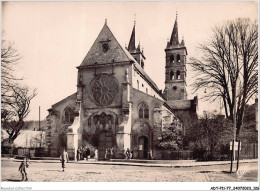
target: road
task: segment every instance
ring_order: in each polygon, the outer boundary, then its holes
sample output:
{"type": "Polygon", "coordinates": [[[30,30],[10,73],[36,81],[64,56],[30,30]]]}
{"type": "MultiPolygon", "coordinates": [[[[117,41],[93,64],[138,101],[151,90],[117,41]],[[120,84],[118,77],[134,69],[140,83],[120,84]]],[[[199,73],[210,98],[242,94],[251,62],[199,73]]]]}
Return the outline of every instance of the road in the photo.
{"type": "MultiPolygon", "coordinates": [[[[61,165],[60,163],[47,163],[31,162],[30,166],[27,170],[29,181],[34,182],[233,182],[240,181],[238,182],[258,181],[257,177],[258,175],[258,163],[240,163],[240,172],[231,174],[227,172],[230,170],[230,165],[215,165],[211,166],[189,167],[172,168],[166,167],[140,167],[136,166],[114,165],[89,164],[67,163],[65,172],[62,172],[61,165]]],[[[18,169],[20,163],[12,160],[2,160],[2,181],[21,181],[21,175],[18,169]]]]}

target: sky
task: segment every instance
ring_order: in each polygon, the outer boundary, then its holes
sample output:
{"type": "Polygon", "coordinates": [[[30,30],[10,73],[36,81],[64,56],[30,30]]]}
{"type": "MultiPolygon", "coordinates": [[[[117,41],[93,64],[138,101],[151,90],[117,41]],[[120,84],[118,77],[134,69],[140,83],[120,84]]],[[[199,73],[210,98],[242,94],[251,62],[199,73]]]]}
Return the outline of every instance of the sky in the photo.
{"type": "MultiPolygon", "coordinates": [[[[120,44],[124,47],[129,41],[135,19],[136,21],[136,43],[140,43],[144,50],[144,54],[146,57],[145,66],[145,70],[155,82],[160,89],[164,89],[165,71],[165,51],[167,40],[171,34],[176,16],[178,11],[179,42],[184,37],[185,43],[188,53],[188,62],[190,57],[200,57],[199,53],[197,49],[199,43],[206,42],[210,37],[213,26],[219,26],[228,20],[232,20],[238,18],[249,18],[255,21],[258,17],[258,11],[257,2],[236,2],[231,2],[2,2],[2,30],[5,34],[4,39],[14,43],[15,47],[22,57],[21,61],[16,67],[16,75],[24,77],[24,83],[33,88],[37,88],[38,94],[31,102],[31,111],[26,120],[39,120],[38,110],[40,105],[41,109],[41,120],[45,119],[48,114],[47,110],[55,103],[76,92],[76,87],[77,71],[76,67],[80,65],[104,25],[106,18],[109,27],[120,44]]],[[[187,83],[188,99],[192,99],[196,94],[199,98],[203,97],[204,90],[194,93],[191,86],[195,76],[194,72],[187,64],[187,83]]],[[[199,100],[199,115],[204,111],[220,110],[219,102],[211,103],[199,100]]]]}

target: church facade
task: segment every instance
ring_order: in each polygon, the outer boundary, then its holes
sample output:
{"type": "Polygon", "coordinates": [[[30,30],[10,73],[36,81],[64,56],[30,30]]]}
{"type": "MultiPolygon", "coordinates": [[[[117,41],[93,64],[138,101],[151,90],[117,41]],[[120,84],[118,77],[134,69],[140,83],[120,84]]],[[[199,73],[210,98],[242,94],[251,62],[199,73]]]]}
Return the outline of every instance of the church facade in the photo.
{"type": "Polygon", "coordinates": [[[47,116],[48,128],[46,135],[46,140],[50,156],[59,156],[61,149],[66,147],[70,158],[76,158],[76,150],[80,147],[89,147],[91,150],[98,149],[98,158],[103,160],[105,153],[105,149],[113,147],[115,151],[115,158],[124,158],[123,152],[128,148],[133,151],[133,158],[140,159],[144,159],[148,158],[148,151],[152,150],[155,159],[161,159],[161,150],[156,147],[162,140],[162,132],[166,130],[163,128],[175,122],[179,128],[183,128],[183,120],[176,114],[176,110],[191,110],[196,113],[196,100],[187,100],[186,85],[186,59],[187,51],[183,41],[179,44],[178,37],[178,25],[176,18],[171,38],[165,50],[166,54],[165,90],[162,92],[144,70],[145,66],[145,57],[143,52],[140,48],[140,44],[136,47],[135,40],[135,24],[127,48],[123,48],[119,43],[109,28],[106,21],[102,29],[80,66],[78,65],[77,92],[56,103],[49,110],[49,115],[47,116]]]}

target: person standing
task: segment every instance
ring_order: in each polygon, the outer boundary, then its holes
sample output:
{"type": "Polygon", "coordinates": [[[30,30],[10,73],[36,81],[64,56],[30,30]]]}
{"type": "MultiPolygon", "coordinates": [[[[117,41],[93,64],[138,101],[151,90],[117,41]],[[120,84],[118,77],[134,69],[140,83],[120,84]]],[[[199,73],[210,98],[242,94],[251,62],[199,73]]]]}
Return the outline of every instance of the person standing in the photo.
{"type": "Polygon", "coordinates": [[[81,149],[79,147],[77,150],[77,161],[79,161],[81,157],[81,149]]]}
{"type": "Polygon", "coordinates": [[[112,149],[108,148],[108,162],[111,158],[111,150],[112,149]]]}
{"type": "Polygon", "coordinates": [[[90,155],[90,150],[87,146],[86,151],[86,158],[88,161],[88,159],[90,155]]]}
{"type": "Polygon", "coordinates": [[[29,161],[28,163],[27,157],[24,157],[24,159],[21,163],[19,167],[18,171],[20,171],[22,175],[22,182],[24,179],[24,177],[26,182],[28,180],[27,175],[26,168],[28,168],[30,163],[29,161]]]}
{"type": "Polygon", "coordinates": [[[111,154],[111,159],[114,159],[114,148],[112,146],[110,150],[111,154]]]}
{"type": "Polygon", "coordinates": [[[95,148],[95,157],[97,161],[98,159],[98,150],[99,149],[95,148]]]}
{"type": "Polygon", "coordinates": [[[126,154],[126,159],[130,159],[130,151],[128,147],[125,154],[126,154]]]}
{"type": "Polygon", "coordinates": [[[133,150],[130,150],[130,159],[133,159],[133,150]]]}
{"type": "Polygon", "coordinates": [[[63,171],[64,172],[66,167],[65,166],[65,160],[68,164],[69,159],[68,156],[68,154],[65,149],[64,149],[60,157],[61,159],[63,171]]]}
{"type": "Polygon", "coordinates": [[[106,147],[105,152],[105,159],[107,162],[108,158],[108,149],[106,147]]]}
{"type": "Polygon", "coordinates": [[[150,160],[153,160],[153,155],[152,150],[149,150],[148,155],[150,160]]]}
{"type": "Polygon", "coordinates": [[[83,154],[83,147],[80,147],[80,160],[83,160],[84,159],[83,154]]]}

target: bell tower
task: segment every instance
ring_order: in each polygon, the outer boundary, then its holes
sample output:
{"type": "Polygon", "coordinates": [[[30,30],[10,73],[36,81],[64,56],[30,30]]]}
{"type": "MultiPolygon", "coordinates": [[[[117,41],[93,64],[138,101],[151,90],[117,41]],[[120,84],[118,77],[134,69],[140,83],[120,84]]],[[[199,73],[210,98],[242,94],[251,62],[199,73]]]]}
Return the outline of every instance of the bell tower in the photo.
{"type": "Polygon", "coordinates": [[[167,100],[167,101],[180,100],[187,100],[186,83],[186,62],[187,50],[185,46],[184,39],[182,39],[181,43],[179,43],[178,32],[178,16],[176,13],[176,18],[171,36],[170,41],[168,40],[166,49],[165,50],[166,55],[165,78],[165,86],[164,95],[167,100]]]}

